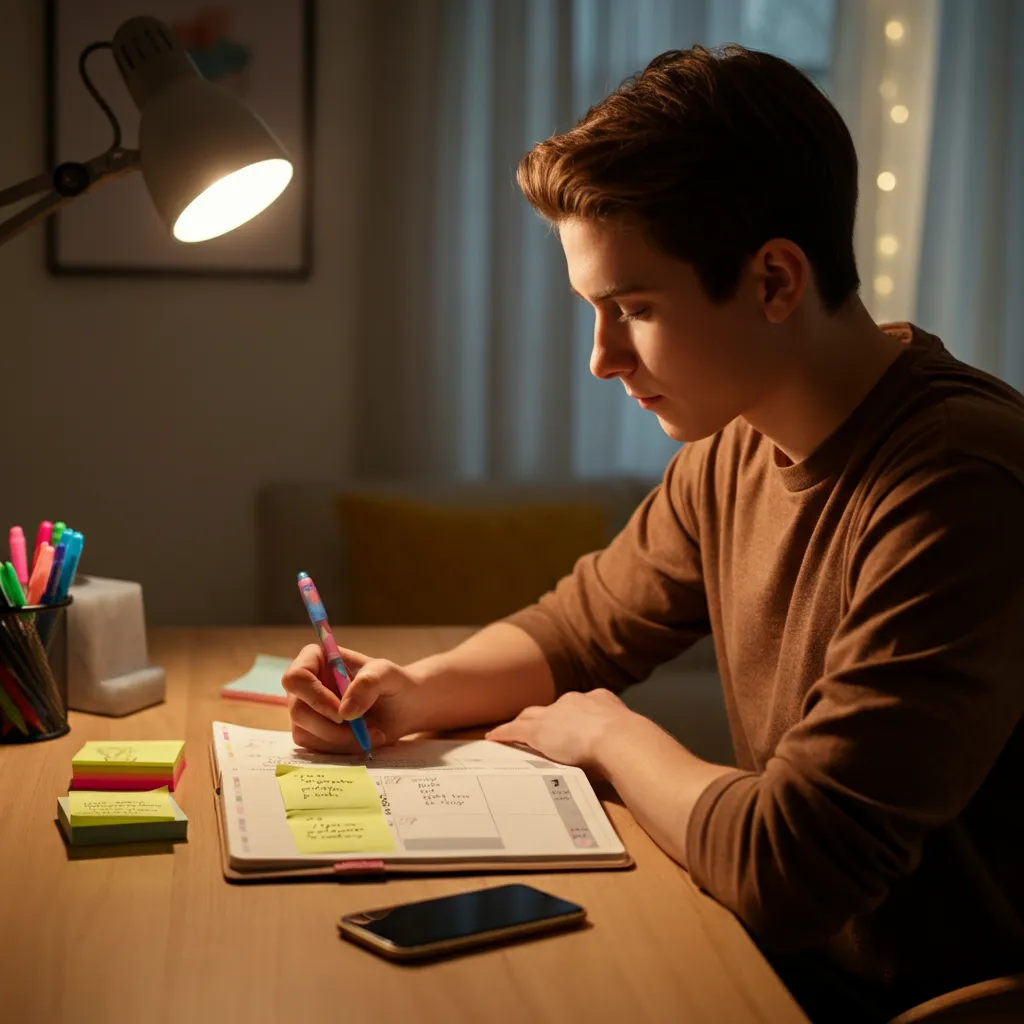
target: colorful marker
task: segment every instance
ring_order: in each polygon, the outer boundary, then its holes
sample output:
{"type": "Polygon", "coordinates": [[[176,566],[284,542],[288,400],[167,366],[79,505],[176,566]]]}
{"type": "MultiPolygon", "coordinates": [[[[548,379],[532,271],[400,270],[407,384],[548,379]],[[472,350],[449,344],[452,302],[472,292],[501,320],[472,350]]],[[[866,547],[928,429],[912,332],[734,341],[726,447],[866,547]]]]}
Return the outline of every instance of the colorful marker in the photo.
{"type": "Polygon", "coordinates": [[[34,571],[39,555],[41,548],[44,543],[50,543],[52,535],[53,525],[51,521],[43,520],[38,527],[35,545],[33,553],[32,570],[34,571]]]}
{"type": "Polygon", "coordinates": [[[39,604],[47,583],[54,559],[54,548],[49,542],[44,542],[34,564],[27,593],[28,604],[33,605],[39,604]]]}
{"type": "Polygon", "coordinates": [[[55,601],[66,552],[66,545],[62,543],[56,546],[53,562],[41,600],[41,604],[50,604],[55,601]]]}
{"type": "Polygon", "coordinates": [[[1,568],[4,575],[4,589],[8,600],[13,607],[22,608],[25,604],[25,597],[15,569],[11,561],[7,561],[1,568]]]}
{"type": "Polygon", "coordinates": [[[69,589],[73,582],[84,544],[84,536],[80,531],[68,530],[64,536],[67,543],[67,548],[57,591],[57,602],[65,599],[69,589]]]}
{"type": "Polygon", "coordinates": [[[50,542],[56,548],[59,544],[62,536],[66,528],[66,524],[62,521],[58,521],[53,524],[50,542]]]}
{"type": "Polygon", "coordinates": [[[23,586],[27,584],[29,577],[24,533],[21,526],[14,525],[9,529],[9,543],[11,558],[18,580],[23,586]]]}

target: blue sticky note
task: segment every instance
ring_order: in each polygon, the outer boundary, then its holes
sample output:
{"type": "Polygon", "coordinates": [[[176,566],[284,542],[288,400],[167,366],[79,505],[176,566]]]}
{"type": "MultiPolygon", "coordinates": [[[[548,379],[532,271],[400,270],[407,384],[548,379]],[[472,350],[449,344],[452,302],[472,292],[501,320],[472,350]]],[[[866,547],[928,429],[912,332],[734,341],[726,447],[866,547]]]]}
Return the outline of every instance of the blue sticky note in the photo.
{"type": "Polygon", "coordinates": [[[222,696],[227,698],[279,704],[283,705],[287,704],[287,695],[281,684],[282,675],[291,663],[292,659],[261,654],[257,656],[251,668],[246,674],[222,687],[222,696]]]}

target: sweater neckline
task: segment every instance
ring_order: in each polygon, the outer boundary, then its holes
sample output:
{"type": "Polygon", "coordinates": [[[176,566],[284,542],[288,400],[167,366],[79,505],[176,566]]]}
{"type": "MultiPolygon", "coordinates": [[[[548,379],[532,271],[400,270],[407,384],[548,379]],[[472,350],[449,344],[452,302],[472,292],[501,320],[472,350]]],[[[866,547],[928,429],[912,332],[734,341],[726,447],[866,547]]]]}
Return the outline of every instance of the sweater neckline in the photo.
{"type": "Polygon", "coordinates": [[[776,461],[778,450],[775,445],[771,445],[772,468],[787,491],[794,492],[805,490],[836,476],[841,473],[858,439],[870,424],[880,422],[878,414],[891,404],[908,382],[910,368],[931,349],[931,338],[909,323],[881,324],[883,330],[902,341],[905,347],[879,378],[862,400],[849,415],[808,457],[797,463],[781,466],[776,461]]]}

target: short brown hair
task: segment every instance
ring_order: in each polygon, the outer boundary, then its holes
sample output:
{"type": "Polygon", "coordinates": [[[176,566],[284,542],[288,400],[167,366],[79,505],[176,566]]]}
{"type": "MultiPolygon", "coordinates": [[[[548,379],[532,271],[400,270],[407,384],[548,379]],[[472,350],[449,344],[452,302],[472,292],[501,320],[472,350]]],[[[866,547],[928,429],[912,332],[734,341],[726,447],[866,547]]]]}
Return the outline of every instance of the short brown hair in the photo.
{"type": "Polygon", "coordinates": [[[781,58],[733,45],[712,51],[700,46],[663,53],[588,112],[572,130],[535,145],[519,162],[518,181],[528,201],[553,225],[565,219],[628,219],[641,225],[658,248],[693,265],[707,294],[721,302],[734,295],[744,263],[769,239],[783,236],[801,247],[810,261],[824,305],[834,311],[860,286],[852,244],[857,192],[857,159],[850,133],[836,109],[809,78],[781,58]]]}

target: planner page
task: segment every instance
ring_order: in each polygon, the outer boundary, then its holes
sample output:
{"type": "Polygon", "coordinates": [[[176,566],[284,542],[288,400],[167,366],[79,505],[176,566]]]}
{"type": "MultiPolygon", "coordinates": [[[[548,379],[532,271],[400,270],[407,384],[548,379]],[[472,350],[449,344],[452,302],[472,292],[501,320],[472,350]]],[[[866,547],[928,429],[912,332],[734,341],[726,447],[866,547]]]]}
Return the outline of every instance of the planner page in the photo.
{"type": "Polygon", "coordinates": [[[327,863],[370,858],[435,862],[490,859],[516,861],[622,857],[626,852],[582,770],[560,765],[527,751],[482,740],[409,740],[375,752],[373,757],[316,754],[295,747],[289,733],[214,722],[214,756],[224,806],[230,861],[236,868],[327,863]]]}

